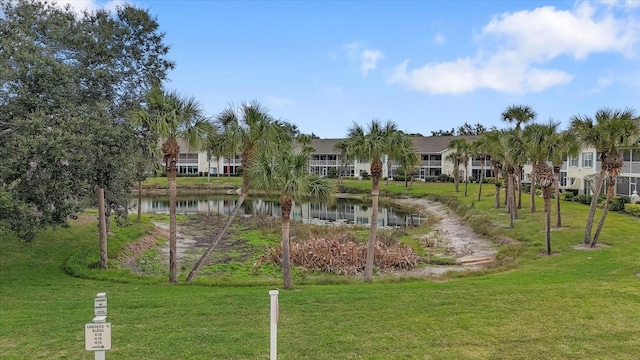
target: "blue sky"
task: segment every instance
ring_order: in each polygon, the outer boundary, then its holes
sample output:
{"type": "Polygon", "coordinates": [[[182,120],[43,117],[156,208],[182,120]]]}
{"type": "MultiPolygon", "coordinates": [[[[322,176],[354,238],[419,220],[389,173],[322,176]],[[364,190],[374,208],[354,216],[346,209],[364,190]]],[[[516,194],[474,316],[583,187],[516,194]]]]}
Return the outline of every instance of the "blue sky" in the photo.
{"type": "MultiPolygon", "coordinates": [[[[169,56],[177,65],[167,86],[186,96],[195,96],[203,105],[209,115],[214,116],[229,105],[255,99],[270,109],[272,115],[296,124],[302,132],[315,134],[323,138],[342,138],[354,122],[365,125],[375,118],[394,121],[401,130],[428,135],[435,131],[459,126],[466,122],[501,127],[500,113],[511,104],[528,104],[538,113],[538,123],[553,119],[566,125],[571,116],[579,114],[592,115],[600,107],[640,109],[637,101],[640,88],[640,0],[624,1],[377,1],[144,1],[129,1],[148,10],[156,17],[171,49],[169,56]]],[[[76,8],[114,7],[114,2],[80,0],[69,2],[76,8]]]]}

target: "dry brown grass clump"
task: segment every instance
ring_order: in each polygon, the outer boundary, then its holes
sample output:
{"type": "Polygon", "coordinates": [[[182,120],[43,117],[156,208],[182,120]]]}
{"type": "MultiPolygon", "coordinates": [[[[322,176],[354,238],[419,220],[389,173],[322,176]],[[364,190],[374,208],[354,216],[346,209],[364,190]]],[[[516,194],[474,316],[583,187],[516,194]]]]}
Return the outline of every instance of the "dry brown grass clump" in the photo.
{"type": "MultiPolygon", "coordinates": [[[[346,275],[356,275],[364,270],[366,254],[366,243],[360,244],[347,240],[344,236],[332,235],[331,237],[319,238],[313,238],[297,243],[291,243],[291,264],[305,271],[313,271],[346,275]]],[[[386,272],[396,270],[406,270],[414,268],[417,263],[418,257],[412,248],[403,244],[387,245],[381,242],[377,242],[375,253],[375,265],[380,272],[386,272]]],[[[281,266],[282,247],[269,248],[266,254],[262,257],[261,262],[272,262],[281,266]]]]}

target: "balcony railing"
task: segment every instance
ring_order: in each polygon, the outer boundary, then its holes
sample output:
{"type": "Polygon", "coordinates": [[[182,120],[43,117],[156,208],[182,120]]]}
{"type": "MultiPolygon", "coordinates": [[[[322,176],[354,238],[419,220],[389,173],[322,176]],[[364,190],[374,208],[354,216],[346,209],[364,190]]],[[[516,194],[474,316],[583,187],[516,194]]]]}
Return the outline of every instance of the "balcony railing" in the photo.
{"type": "Polygon", "coordinates": [[[322,165],[327,166],[341,166],[342,164],[343,163],[339,160],[309,160],[309,165],[314,166],[318,166],[322,165]]]}
{"type": "Polygon", "coordinates": [[[426,167],[441,167],[442,165],[442,161],[440,160],[424,160],[421,162],[421,166],[426,167]]]}

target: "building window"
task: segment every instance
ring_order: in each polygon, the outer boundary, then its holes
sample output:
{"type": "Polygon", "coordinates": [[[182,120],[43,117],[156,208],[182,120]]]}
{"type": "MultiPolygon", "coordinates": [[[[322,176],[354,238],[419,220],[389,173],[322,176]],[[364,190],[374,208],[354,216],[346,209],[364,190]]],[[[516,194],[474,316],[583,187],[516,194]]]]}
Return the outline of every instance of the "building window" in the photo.
{"type": "Polygon", "coordinates": [[[587,153],[582,153],[582,167],[593,167],[593,152],[585,152],[587,153]]]}
{"type": "Polygon", "coordinates": [[[578,167],[579,165],[579,161],[578,157],[574,157],[572,156],[568,158],[569,167],[578,167]]]}

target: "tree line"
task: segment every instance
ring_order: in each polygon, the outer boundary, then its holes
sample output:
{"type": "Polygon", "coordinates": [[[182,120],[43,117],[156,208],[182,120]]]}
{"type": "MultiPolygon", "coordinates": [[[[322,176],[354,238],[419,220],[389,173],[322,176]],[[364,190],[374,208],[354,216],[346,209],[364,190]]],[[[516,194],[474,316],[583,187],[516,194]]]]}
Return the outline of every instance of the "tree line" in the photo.
{"type": "MultiPolygon", "coordinates": [[[[470,159],[479,159],[482,167],[479,190],[477,201],[481,200],[484,166],[487,161],[491,164],[495,178],[495,209],[501,208],[501,190],[505,188],[505,200],[506,210],[509,214],[511,228],[515,227],[515,221],[518,217],[518,210],[522,208],[523,174],[525,164],[531,164],[532,168],[530,175],[530,212],[536,212],[536,189],[540,189],[544,200],[546,254],[551,255],[551,197],[555,198],[556,226],[562,227],[560,207],[560,171],[563,164],[570,157],[576,157],[582,147],[592,147],[596,149],[601,166],[591,189],[593,194],[585,227],[583,243],[592,247],[596,246],[615,192],[617,177],[621,173],[623,162],[621,150],[636,147],[640,133],[637,116],[632,108],[617,110],[606,108],[599,109],[594,116],[576,115],[571,118],[569,129],[560,130],[560,123],[553,120],[543,123],[535,123],[536,113],[529,105],[511,105],[501,113],[501,119],[512,126],[506,129],[493,129],[483,132],[475,141],[468,141],[463,138],[458,138],[451,141],[449,147],[452,151],[446,158],[454,164],[454,174],[455,191],[459,192],[460,175],[459,166],[467,167],[470,159]],[[606,185],[606,196],[602,212],[594,233],[593,229],[598,199],[606,185]]],[[[468,179],[464,179],[465,185],[464,196],[468,196],[467,191],[468,179]]],[[[463,172],[468,175],[468,168],[463,172]]]]}

